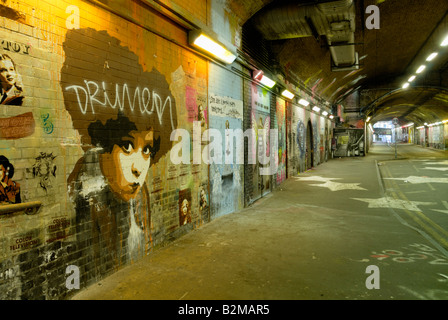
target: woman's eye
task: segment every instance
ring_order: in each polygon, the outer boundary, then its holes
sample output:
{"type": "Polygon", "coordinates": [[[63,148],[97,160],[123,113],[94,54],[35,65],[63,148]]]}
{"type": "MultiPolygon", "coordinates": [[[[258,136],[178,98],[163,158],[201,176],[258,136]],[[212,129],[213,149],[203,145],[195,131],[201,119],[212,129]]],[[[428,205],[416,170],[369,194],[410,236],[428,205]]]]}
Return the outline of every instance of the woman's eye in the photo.
{"type": "Polygon", "coordinates": [[[133,147],[131,143],[129,142],[125,143],[122,147],[122,149],[127,153],[131,153],[131,152],[133,149],[133,147]]]}
{"type": "Polygon", "coordinates": [[[150,148],[151,147],[147,146],[143,149],[143,154],[145,155],[149,155],[151,152],[150,148]]]}

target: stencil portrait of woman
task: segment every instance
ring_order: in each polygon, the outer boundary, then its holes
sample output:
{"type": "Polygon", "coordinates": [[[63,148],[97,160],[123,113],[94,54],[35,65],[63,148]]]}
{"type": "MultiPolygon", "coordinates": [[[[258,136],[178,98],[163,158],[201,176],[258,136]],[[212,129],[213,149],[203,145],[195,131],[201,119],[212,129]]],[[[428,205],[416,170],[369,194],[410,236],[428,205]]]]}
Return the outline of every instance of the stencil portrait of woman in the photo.
{"type": "Polygon", "coordinates": [[[75,206],[76,216],[77,234],[92,239],[92,245],[84,250],[93,250],[96,271],[102,274],[109,271],[106,266],[117,267],[147,254],[151,247],[151,227],[150,200],[148,186],[148,172],[171,148],[170,134],[177,126],[176,106],[165,77],[155,69],[149,72],[143,70],[136,55],[132,53],[117,40],[105,32],[88,28],[69,30],[64,45],[66,57],[61,73],[61,86],[63,91],[65,108],[71,116],[74,128],[80,133],[84,155],[76,164],[68,179],[69,194],[75,206]],[[116,48],[110,52],[105,51],[101,57],[92,57],[90,61],[84,61],[82,66],[94,70],[101,70],[96,74],[89,72],[89,77],[75,79],[72,74],[83,74],[78,62],[78,52],[75,48],[77,43],[84,41],[88,43],[92,38],[105,41],[116,48]],[[124,56],[132,58],[127,67],[120,63],[124,56]],[[123,68],[127,69],[122,72],[115,72],[123,68]]]}
{"type": "Polygon", "coordinates": [[[21,81],[21,77],[17,71],[16,66],[14,62],[10,56],[6,54],[0,54],[0,79],[1,89],[0,104],[9,105],[22,105],[24,97],[23,94],[23,87],[21,81]]]}
{"type": "Polygon", "coordinates": [[[12,180],[14,173],[14,167],[4,155],[0,155],[0,204],[10,204],[21,203],[20,189],[20,185],[16,182],[12,180]]]}

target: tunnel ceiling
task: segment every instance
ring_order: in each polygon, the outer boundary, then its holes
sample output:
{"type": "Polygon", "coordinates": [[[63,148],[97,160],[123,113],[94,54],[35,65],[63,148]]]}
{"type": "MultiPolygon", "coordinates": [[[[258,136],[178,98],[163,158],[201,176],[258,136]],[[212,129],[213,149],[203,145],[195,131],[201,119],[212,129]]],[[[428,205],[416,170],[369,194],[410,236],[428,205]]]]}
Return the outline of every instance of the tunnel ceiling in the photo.
{"type": "MultiPolygon", "coordinates": [[[[243,26],[243,52],[245,38],[251,39],[252,54],[260,54],[261,67],[270,67],[273,72],[282,74],[285,78],[292,82],[298,79],[317,97],[323,98],[333,104],[341,103],[346,107],[344,98],[357,91],[359,104],[353,111],[372,116],[373,121],[389,120],[395,117],[399,118],[401,123],[415,122],[419,124],[431,121],[426,119],[447,119],[448,100],[446,91],[442,88],[448,87],[448,47],[440,47],[441,37],[448,34],[448,1],[432,0],[377,0],[352,1],[348,0],[333,1],[245,0],[228,0],[228,5],[237,16],[243,26]],[[334,34],[323,34],[319,30],[320,19],[312,19],[313,31],[309,24],[298,23],[294,15],[311,16],[323,11],[308,9],[331,3],[340,6],[353,2],[354,24],[352,47],[357,54],[359,68],[342,71],[332,71],[333,57],[330,48],[340,49],[331,41],[334,34]],[[402,84],[412,75],[420,64],[424,63],[427,56],[435,49],[439,52],[438,56],[428,64],[426,70],[416,78],[408,89],[401,89],[402,84]],[[380,29],[366,29],[366,21],[371,14],[365,12],[368,5],[377,5],[380,13],[380,29]],[[310,34],[303,34],[307,29],[310,34]]],[[[332,15],[329,19],[345,21],[350,19],[346,16],[332,15]]]]}

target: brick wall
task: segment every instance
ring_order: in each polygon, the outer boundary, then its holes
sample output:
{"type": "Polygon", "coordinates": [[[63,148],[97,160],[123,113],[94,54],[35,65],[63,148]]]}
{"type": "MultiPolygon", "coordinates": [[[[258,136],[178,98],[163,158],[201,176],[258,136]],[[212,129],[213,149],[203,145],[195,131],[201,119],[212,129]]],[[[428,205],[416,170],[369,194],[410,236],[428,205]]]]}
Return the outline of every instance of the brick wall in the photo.
{"type": "MultiPolygon", "coordinates": [[[[294,121],[284,117],[283,107],[278,110],[277,95],[254,84],[250,79],[250,71],[234,62],[233,68],[219,65],[188,47],[186,21],[209,27],[230,43],[237,44],[240,29],[223,1],[190,1],[187,7],[184,1],[141,2],[137,1],[8,1],[3,1],[0,19],[1,54],[0,67],[14,75],[2,83],[2,104],[0,108],[0,282],[0,299],[64,299],[124,267],[220,215],[237,211],[269,192],[284,180],[283,176],[260,176],[258,164],[247,164],[252,147],[248,139],[244,140],[244,164],[209,164],[200,156],[200,163],[193,163],[196,147],[202,152],[210,142],[203,139],[196,146],[194,136],[203,137],[208,129],[216,129],[224,139],[226,128],[244,130],[268,127],[272,129],[282,126],[286,137],[294,136],[284,128],[296,128],[294,121]],[[221,202],[218,192],[229,195],[221,202]],[[209,20],[219,15],[214,24],[209,20]]],[[[282,154],[293,143],[282,140],[282,154]]],[[[226,153],[228,147],[224,142],[221,152],[226,153]]]]}

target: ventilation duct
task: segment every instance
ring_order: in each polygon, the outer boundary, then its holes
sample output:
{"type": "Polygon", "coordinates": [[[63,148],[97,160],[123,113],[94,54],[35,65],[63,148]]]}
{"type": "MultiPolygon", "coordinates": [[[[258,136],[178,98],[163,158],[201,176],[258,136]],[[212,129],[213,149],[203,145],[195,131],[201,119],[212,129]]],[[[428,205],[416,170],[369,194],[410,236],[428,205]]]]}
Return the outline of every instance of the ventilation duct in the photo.
{"type": "Polygon", "coordinates": [[[256,15],[253,19],[253,24],[265,38],[267,40],[278,40],[314,36],[317,40],[321,36],[325,36],[329,47],[332,59],[332,70],[334,71],[359,69],[359,63],[354,44],[355,20],[355,6],[353,0],[340,0],[338,1],[324,2],[316,4],[302,6],[291,4],[280,5],[263,11],[256,15]]]}

